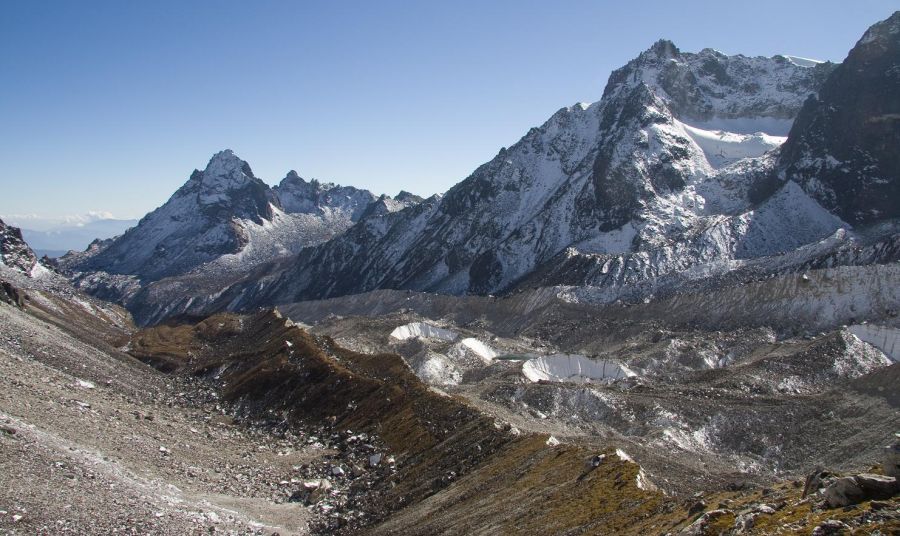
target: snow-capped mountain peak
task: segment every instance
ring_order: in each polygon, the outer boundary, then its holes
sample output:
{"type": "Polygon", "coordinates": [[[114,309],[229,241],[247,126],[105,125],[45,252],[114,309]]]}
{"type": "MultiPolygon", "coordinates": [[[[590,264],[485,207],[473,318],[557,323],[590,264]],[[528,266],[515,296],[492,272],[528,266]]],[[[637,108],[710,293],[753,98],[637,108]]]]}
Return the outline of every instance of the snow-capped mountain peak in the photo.
{"type": "MultiPolygon", "coordinates": [[[[781,56],[769,58],[728,55],[709,48],[696,53],[681,52],[671,41],[660,40],[611,75],[599,102],[563,108],[442,195],[406,206],[407,195],[359,203],[360,190],[304,180],[292,172],[274,189],[263,191],[275,215],[263,226],[217,202],[215,212],[201,211],[214,225],[196,225],[202,236],[200,247],[185,238],[197,233],[194,229],[165,234],[176,238],[150,256],[153,261],[183,260],[186,252],[209,254],[199,261],[225,260],[237,267],[271,257],[268,251],[294,255],[224,289],[217,288],[184,306],[170,304],[180,288],[147,301],[145,320],[158,319],[177,310],[236,309],[356,293],[380,288],[411,289],[454,294],[487,294],[517,288],[563,284],[603,286],[602,295],[613,300],[631,287],[637,293],[687,272],[710,275],[817,242],[850,228],[857,221],[834,209],[796,169],[810,162],[811,149],[824,147],[820,140],[842,131],[812,116],[803,123],[828,126],[825,133],[798,137],[791,128],[801,108],[823,101],[822,113],[868,106],[883,111],[881,123],[864,128],[890,134],[897,92],[873,91],[870,101],[861,102],[843,88],[858,87],[857,76],[841,75],[861,57],[891,68],[894,56],[852,53],[843,65],[817,64],[781,56]],[[280,222],[299,221],[298,216],[347,223],[341,230],[299,253],[275,229],[287,229],[280,222]],[[797,177],[773,179],[791,172],[797,177]]],[[[210,175],[253,181],[252,177],[226,153],[222,165],[210,166],[210,175]]],[[[155,217],[164,229],[185,212],[183,208],[155,217]]],[[[169,202],[187,203],[195,187],[187,185],[169,202]]],[[[873,152],[885,171],[891,169],[897,157],[873,152]]],[[[883,86],[897,69],[870,73],[883,86]]],[[[854,188],[868,181],[881,186],[884,176],[847,182],[854,188]]],[[[895,34],[882,28],[870,43],[895,34]]],[[[138,247],[146,249],[153,241],[145,238],[138,247]]],[[[153,263],[141,262],[135,269],[144,270],[153,263]]],[[[879,186],[871,192],[896,191],[879,186]]]]}
{"type": "Polygon", "coordinates": [[[802,65],[783,56],[766,57],[729,56],[710,48],[706,48],[697,53],[682,52],[671,41],[660,40],[629,63],[612,73],[603,94],[605,100],[631,90],[641,84],[647,85],[653,93],[663,99],[668,108],[680,119],[699,127],[748,134],[763,132],[770,135],[785,136],[790,128],[791,122],[804,101],[834,68],[833,64],[802,65]]]}
{"type": "Polygon", "coordinates": [[[652,55],[659,59],[665,60],[668,59],[675,59],[680,55],[680,51],[676,45],[671,40],[665,39],[660,39],[651,46],[644,54],[648,55],[652,55]]]}
{"type": "MultiPolygon", "coordinates": [[[[618,278],[645,279],[705,262],[707,258],[731,259],[769,253],[771,249],[747,246],[763,223],[781,233],[790,233],[796,219],[784,218],[779,203],[772,203],[762,217],[752,212],[758,182],[770,173],[774,165],[771,151],[780,147],[806,97],[815,94],[835,65],[804,66],[783,57],[729,56],[712,49],[686,54],[670,41],[661,40],[610,76],[600,102],[563,108],[448,191],[443,198],[373,220],[365,219],[345,234],[309,252],[259,296],[259,288],[247,289],[237,306],[333,296],[378,288],[405,288],[452,293],[490,293],[509,288],[569,248],[619,254],[618,278]]],[[[842,224],[830,221],[802,237],[813,241],[842,224]]],[[[800,198],[788,187],[782,197],[800,198]]]]}
{"type": "Polygon", "coordinates": [[[246,161],[242,160],[230,149],[225,149],[213,155],[204,171],[204,175],[216,177],[233,176],[237,174],[249,177],[255,178],[246,161]]]}
{"type": "MultiPolygon", "coordinates": [[[[176,301],[184,298],[187,286],[196,285],[212,288],[223,279],[236,278],[262,264],[296,254],[304,247],[317,244],[341,234],[376,204],[376,196],[366,190],[303,179],[296,171],[290,171],[277,187],[271,188],[254,175],[249,165],[229,149],[214,154],[203,171],[196,170],[165,204],[148,214],[135,226],[117,238],[95,243],[84,252],[70,254],[60,259],[62,268],[77,274],[78,283],[84,288],[127,303],[147,287],[147,293],[176,301]]],[[[408,206],[413,200],[395,203],[387,197],[384,202],[393,205],[408,206]]]]}
{"type": "MultiPolygon", "coordinates": [[[[278,254],[286,255],[305,245],[326,239],[342,231],[352,223],[349,215],[336,217],[332,214],[315,213],[315,217],[294,218],[291,209],[284,210],[276,192],[254,175],[249,164],[227,149],[214,154],[203,171],[196,170],[165,204],[148,214],[134,227],[102,248],[95,248],[61,261],[69,269],[79,271],[101,270],[108,273],[134,276],[150,281],[186,273],[224,255],[234,255],[246,248],[251,239],[257,239],[254,250],[267,252],[253,256],[256,262],[263,262],[278,254]]],[[[319,192],[321,186],[316,182],[306,183],[294,172],[286,180],[319,192]]],[[[375,197],[366,192],[360,196],[360,204],[375,197]]]]}
{"type": "Polygon", "coordinates": [[[227,149],[215,154],[210,160],[204,171],[197,176],[200,184],[198,195],[198,201],[204,205],[219,203],[225,201],[230,191],[242,189],[257,180],[247,163],[234,154],[233,150],[227,149]]]}

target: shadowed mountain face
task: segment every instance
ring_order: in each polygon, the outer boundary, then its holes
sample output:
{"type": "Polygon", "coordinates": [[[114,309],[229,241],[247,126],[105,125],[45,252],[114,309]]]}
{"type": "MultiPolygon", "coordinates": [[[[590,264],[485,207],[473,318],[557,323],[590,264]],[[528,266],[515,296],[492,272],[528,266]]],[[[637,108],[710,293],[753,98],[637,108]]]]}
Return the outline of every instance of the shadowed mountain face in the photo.
{"type": "Polygon", "coordinates": [[[817,98],[811,98],[805,103],[781,152],[778,169],[780,180],[796,180],[818,201],[849,223],[866,224],[900,216],[900,84],[900,11],[886,20],[871,27],[823,85],[817,98]]]}

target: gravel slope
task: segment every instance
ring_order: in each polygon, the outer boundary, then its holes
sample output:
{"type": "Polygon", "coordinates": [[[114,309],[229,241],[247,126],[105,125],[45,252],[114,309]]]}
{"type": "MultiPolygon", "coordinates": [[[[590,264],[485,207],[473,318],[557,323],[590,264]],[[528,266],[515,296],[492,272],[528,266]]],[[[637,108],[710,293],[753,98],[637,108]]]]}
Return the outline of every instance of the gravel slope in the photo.
{"type": "Polygon", "coordinates": [[[165,376],[120,352],[104,352],[79,340],[63,330],[3,303],[0,312],[0,477],[0,532],[19,534],[193,534],[211,532],[235,534],[305,534],[310,514],[303,505],[285,502],[296,486],[296,468],[327,453],[324,449],[309,448],[304,438],[289,433],[284,436],[235,423],[211,391],[197,383],[165,376]]]}

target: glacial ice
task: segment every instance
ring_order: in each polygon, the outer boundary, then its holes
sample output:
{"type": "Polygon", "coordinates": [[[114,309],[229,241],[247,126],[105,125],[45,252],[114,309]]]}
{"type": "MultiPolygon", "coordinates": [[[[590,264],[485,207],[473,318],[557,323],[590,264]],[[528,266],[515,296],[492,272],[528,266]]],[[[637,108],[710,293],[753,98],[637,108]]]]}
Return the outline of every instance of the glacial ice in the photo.
{"type": "Polygon", "coordinates": [[[524,376],[532,382],[545,381],[558,382],[589,383],[599,381],[608,381],[635,376],[635,373],[622,364],[611,360],[598,359],[594,360],[582,355],[556,354],[555,355],[540,357],[528,360],[523,364],[522,371],[524,376]]]}
{"type": "Polygon", "coordinates": [[[456,340],[458,333],[423,322],[415,322],[399,326],[391,332],[390,337],[399,340],[405,340],[415,338],[429,338],[450,341],[456,340]]]}
{"type": "Polygon", "coordinates": [[[848,327],[848,330],[859,339],[879,349],[890,359],[894,362],[900,362],[900,329],[890,327],[867,324],[859,324],[848,327]]]}

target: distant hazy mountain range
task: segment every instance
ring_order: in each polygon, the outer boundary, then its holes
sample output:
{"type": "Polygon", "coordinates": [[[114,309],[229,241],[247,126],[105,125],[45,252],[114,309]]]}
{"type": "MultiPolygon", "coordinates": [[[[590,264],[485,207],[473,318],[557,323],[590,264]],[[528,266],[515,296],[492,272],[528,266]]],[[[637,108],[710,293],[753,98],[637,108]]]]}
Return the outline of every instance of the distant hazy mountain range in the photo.
{"type": "Polygon", "coordinates": [[[132,219],[116,219],[109,213],[92,212],[83,215],[60,218],[50,218],[33,215],[7,215],[2,218],[10,224],[21,228],[24,239],[38,256],[59,257],[70,250],[83,251],[94,239],[105,239],[117,236],[137,224],[138,220],[132,219]]]}

